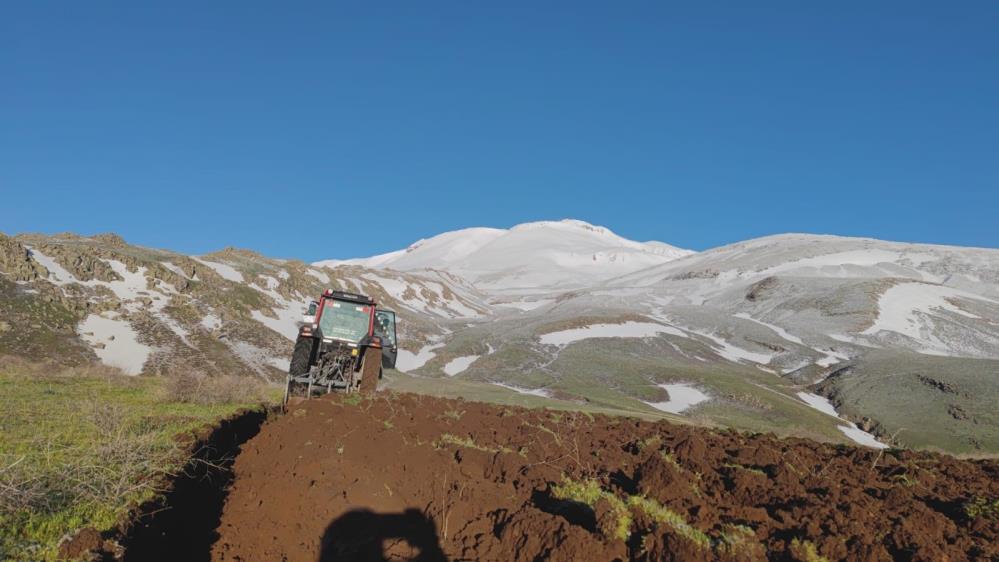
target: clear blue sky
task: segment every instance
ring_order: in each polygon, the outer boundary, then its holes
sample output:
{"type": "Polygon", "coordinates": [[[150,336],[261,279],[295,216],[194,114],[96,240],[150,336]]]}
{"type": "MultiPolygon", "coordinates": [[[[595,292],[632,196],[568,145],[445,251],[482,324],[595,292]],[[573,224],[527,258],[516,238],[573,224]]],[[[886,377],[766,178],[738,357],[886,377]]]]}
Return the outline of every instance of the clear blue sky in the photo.
{"type": "Polygon", "coordinates": [[[626,237],[702,249],[757,236],[790,231],[869,236],[888,239],[999,247],[999,2],[974,2],[634,2],[281,2],[79,2],[6,1],[0,9],[0,232],[117,231],[133,243],[199,253],[230,245],[309,260],[380,253],[446,230],[572,217],[607,226],[626,237]]]}

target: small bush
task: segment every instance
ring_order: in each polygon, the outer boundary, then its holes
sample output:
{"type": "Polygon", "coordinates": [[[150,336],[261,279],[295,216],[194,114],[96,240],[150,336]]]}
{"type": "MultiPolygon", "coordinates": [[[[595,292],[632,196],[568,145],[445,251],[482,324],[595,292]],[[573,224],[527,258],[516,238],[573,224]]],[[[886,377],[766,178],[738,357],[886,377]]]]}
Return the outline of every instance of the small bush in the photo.
{"type": "Polygon", "coordinates": [[[827,558],[819,554],[816,545],[810,541],[794,538],[792,541],[790,550],[795,559],[804,562],[830,562],[827,558]]]}
{"type": "Polygon", "coordinates": [[[166,378],[159,398],[166,402],[188,403],[205,405],[250,403],[264,401],[266,397],[266,388],[264,383],[249,377],[219,376],[213,377],[187,373],[166,378]]]}
{"type": "Polygon", "coordinates": [[[969,519],[974,519],[983,518],[995,520],[999,520],[999,499],[992,500],[982,497],[976,497],[964,504],[964,512],[969,519]]]}

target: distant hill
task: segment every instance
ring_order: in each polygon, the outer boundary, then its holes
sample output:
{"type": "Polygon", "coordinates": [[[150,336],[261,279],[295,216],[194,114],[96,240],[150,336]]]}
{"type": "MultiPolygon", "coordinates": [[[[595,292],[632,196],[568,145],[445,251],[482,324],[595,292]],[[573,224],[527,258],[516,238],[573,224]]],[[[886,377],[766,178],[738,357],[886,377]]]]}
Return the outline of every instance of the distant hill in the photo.
{"type": "Polygon", "coordinates": [[[330,287],[369,294],[400,315],[400,374],[388,377],[388,386],[416,389],[444,384],[471,396],[505,393],[533,402],[570,401],[645,415],[682,416],[696,422],[878,445],[874,439],[959,452],[999,452],[999,417],[992,403],[999,392],[999,250],[895,243],[867,239],[791,234],[761,238],[696,253],[659,242],[631,242],[602,227],[571,221],[528,223],[508,229],[473,228],[442,234],[382,256],[308,264],[231,248],[199,257],[133,246],[117,236],[39,235],[0,236],[0,353],[70,362],[105,361],[134,374],[219,373],[283,380],[297,323],[308,300],[330,287]]]}

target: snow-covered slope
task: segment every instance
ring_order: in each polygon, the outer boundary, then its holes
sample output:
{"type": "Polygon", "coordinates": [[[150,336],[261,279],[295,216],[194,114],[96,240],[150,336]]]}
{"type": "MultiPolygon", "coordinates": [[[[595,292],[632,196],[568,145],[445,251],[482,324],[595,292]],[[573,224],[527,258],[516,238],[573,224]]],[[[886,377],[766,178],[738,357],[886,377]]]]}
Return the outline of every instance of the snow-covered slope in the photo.
{"type": "Polygon", "coordinates": [[[405,249],[367,258],[359,258],[344,260],[324,260],[313,264],[319,266],[333,267],[339,265],[356,265],[372,268],[389,268],[398,270],[445,269],[460,262],[486,245],[504,234],[506,230],[489,228],[467,228],[438,235],[428,239],[421,239],[405,249]]]}
{"type": "Polygon", "coordinates": [[[955,452],[999,448],[993,402],[999,386],[999,250],[896,243],[865,239],[793,234],[766,237],[695,253],[656,242],[635,242],[581,221],[527,223],[508,229],[475,228],[446,233],[374,258],[308,264],[231,249],[196,257],[132,246],[115,237],[41,236],[0,237],[0,354],[96,361],[119,365],[128,373],[246,373],[281,381],[298,321],[308,301],[328,287],[366,294],[399,314],[399,369],[419,380],[430,377],[487,383],[491,389],[652,413],[667,411],[755,428],[825,427],[827,438],[843,438],[842,421],[815,415],[800,393],[822,394],[857,428],[882,438],[902,428],[929,427],[921,418],[939,405],[934,424],[947,429],[918,439],[955,452]],[[899,384],[920,399],[900,402],[899,384]]]}
{"type": "Polygon", "coordinates": [[[738,318],[773,328],[784,341],[783,345],[808,347],[829,355],[821,346],[838,341],[862,348],[903,348],[925,354],[964,357],[999,358],[999,250],[899,243],[846,237],[791,234],[761,238],[710,250],[614,279],[605,284],[602,290],[608,295],[628,295],[632,302],[645,301],[651,308],[698,306],[704,314],[714,313],[713,323],[739,327],[738,318]]]}
{"type": "Polygon", "coordinates": [[[661,242],[637,242],[620,237],[608,229],[576,220],[562,220],[521,224],[508,230],[488,228],[471,228],[442,234],[432,238],[418,241],[405,250],[372,257],[349,260],[328,260],[317,262],[316,266],[359,265],[365,267],[406,271],[429,269],[447,270],[472,282],[480,290],[492,293],[535,292],[539,290],[566,290],[586,287],[602,281],[664,263],[693,253],[661,242]]]}

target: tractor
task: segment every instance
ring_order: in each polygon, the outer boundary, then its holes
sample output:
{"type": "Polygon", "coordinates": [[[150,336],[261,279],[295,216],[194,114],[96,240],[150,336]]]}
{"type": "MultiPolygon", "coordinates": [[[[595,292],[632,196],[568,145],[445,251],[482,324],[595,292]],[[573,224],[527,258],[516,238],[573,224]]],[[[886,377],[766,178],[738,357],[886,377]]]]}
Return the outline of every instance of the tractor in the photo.
{"type": "Polygon", "coordinates": [[[377,308],[377,304],[371,297],[328,289],[321,295],[320,300],[311,302],[300,326],[289,368],[284,403],[297,396],[309,398],[315,395],[337,391],[348,392],[361,391],[367,393],[374,392],[382,375],[382,366],[394,368],[397,351],[395,312],[377,308]]]}

